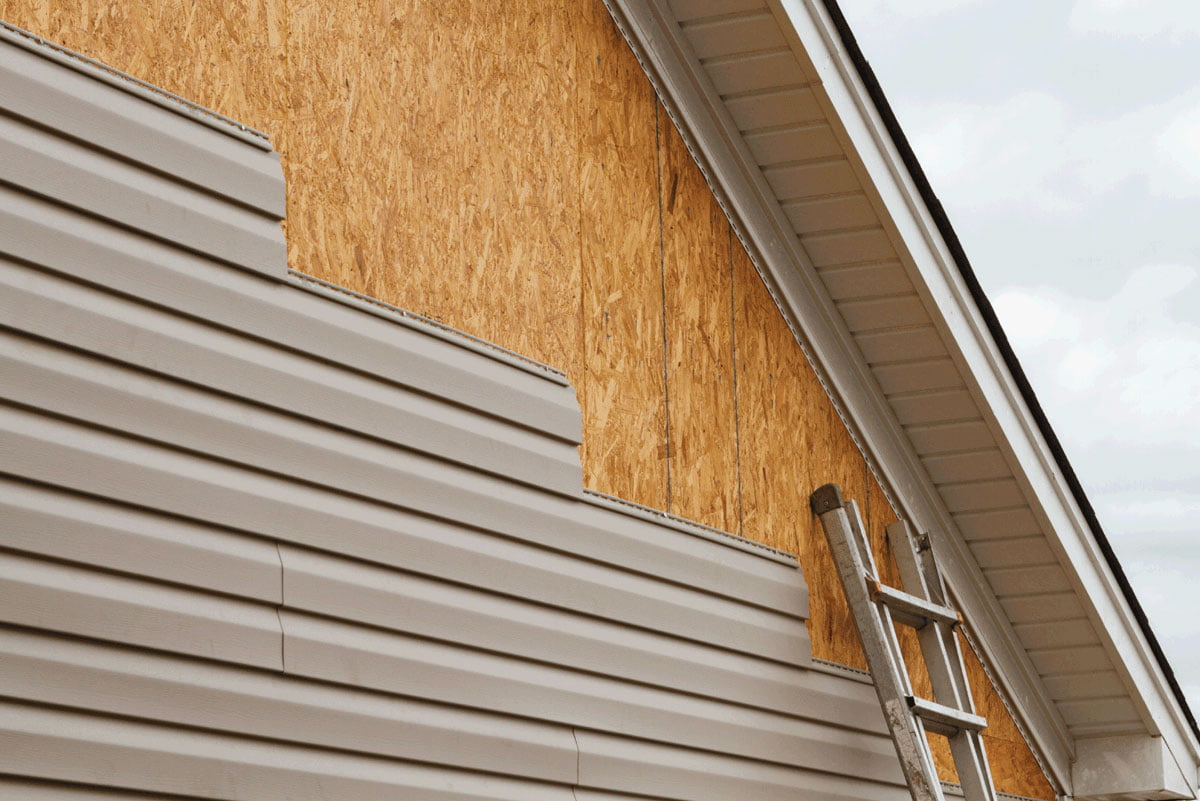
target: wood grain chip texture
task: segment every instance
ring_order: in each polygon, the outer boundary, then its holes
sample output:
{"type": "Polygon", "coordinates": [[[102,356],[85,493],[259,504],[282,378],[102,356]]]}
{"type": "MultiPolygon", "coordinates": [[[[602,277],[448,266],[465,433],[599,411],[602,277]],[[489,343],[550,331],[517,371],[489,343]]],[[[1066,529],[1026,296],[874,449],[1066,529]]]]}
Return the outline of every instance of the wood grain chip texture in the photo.
{"type": "Polygon", "coordinates": [[[663,297],[666,336],[668,430],[671,473],[670,512],[724,530],[738,530],[737,473],[732,337],[733,331],[730,304],[730,225],[665,110],[659,109],[659,167],[661,179],[663,297]]]}
{"type": "MultiPolygon", "coordinates": [[[[808,495],[820,484],[835,482],[862,506],[885,581],[898,580],[883,529],[894,517],[883,493],[708,188],[601,0],[509,4],[381,0],[231,0],[216,4],[172,0],[0,0],[0,17],[271,134],[288,181],[286,234],[291,267],[406,308],[564,369],[576,387],[584,416],[583,458],[586,486],[737,533],[797,553],[809,586],[813,656],[858,667],[865,665],[819,525],[808,509],[808,495]]],[[[999,790],[1048,799],[1054,795],[972,654],[968,666],[980,711],[991,721],[987,739],[999,790]]],[[[916,658],[915,636],[902,638],[918,691],[928,694],[928,679],[916,658]]],[[[952,778],[944,743],[934,745],[943,777],[952,778]]]]}

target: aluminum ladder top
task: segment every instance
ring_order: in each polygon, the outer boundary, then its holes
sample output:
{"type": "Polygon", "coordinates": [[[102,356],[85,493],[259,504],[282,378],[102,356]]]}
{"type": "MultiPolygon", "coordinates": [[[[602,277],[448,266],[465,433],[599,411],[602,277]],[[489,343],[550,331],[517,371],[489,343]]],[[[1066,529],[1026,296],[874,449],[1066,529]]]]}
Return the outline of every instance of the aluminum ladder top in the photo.
{"type": "Polygon", "coordinates": [[[843,500],[839,487],[830,483],[813,492],[809,502],[821,520],[847,601],[860,636],[870,671],[913,801],[945,801],[926,735],[926,731],[947,736],[966,801],[997,801],[980,732],[986,727],[986,720],[975,713],[955,628],[962,622],[958,612],[951,608],[927,538],[917,539],[903,521],[888,527],[905,592],[879,583],[877,569],[856,502],[843,500]],[[893,622],[915,628],[932,683],[935,702],[914,696],[893,622]]]}

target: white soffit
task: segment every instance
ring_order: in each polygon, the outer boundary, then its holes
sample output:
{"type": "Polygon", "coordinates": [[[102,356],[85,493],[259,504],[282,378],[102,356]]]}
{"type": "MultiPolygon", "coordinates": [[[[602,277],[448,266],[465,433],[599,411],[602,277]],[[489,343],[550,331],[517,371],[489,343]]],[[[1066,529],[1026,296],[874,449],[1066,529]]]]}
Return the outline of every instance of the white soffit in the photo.
{"type": "Polygon", "coordinates": [[[946,245],[820,0],[607,0],[731,217],[785,316],[821,374],[903,515],[935,535],[954,556],[948,578],[968,617],[985,662],[1006,691],[1049,776],[1069,792],[1076,738],[1160,735],[1194,782],[1200,747],[1171,688],[990,334],[946,245]]]}

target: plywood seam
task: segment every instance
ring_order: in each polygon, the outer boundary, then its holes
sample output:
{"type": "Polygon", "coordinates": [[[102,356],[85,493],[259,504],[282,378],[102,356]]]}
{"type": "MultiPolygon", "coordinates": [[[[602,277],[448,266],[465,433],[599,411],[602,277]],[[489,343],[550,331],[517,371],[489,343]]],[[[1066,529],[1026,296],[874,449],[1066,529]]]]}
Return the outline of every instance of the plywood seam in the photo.
{"type": "Polygon", "coordinates": [[[743,533],[744,515],[742,477],[742,460],[739,404],[738,377],[736,307],[734,276],[733,227],[727,221],[729,258],[729,284],[731,347],[731,365],[733,400],[735,435],[735,458],[738,510],[738,534],[743,533]]]}
{"type": "MultiPolygon", "coordinates": [[[[664,107],[655,86],[655,154],[658,215],[660,276],[662,335],[662,373],[664,400],[665,455],[666,475],[666,508],[670,510],[672,499],[672,469],[670,427],[669,354],[668,336],[666,316],[667,301],[666,292],[665,242],[664,227],[663,192],[661,155],[662,151],[662,142],[660,120],[660,110],[664,107]]],[[[644,72],[647,66],[642,63],[644,72]]]]}

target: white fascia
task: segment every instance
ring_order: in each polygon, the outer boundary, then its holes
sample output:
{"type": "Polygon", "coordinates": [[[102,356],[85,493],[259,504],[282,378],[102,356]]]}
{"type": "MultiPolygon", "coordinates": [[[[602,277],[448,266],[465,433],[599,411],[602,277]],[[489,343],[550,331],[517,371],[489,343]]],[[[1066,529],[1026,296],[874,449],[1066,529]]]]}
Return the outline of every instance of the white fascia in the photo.
{"type": "Polygon", "coordinates": [[[984,321],[959,270],[838,35],[821,0],[771,0],[797,33],[855,150],[886,207],[890,217],[941,317],[936,322],[946,341],[957,345],[957,356],[977,385],[972,390],[1023,470],[1022,479],[1054,545],[1076,573],[1082,601],[1094,608],[1094,620],[1104,621],[1098,632],[1126,673],[1152,734],[1161,736],[1194,783],[1200,758],[1200,746],[1144,633],[1126,599],[984,321]]]}

